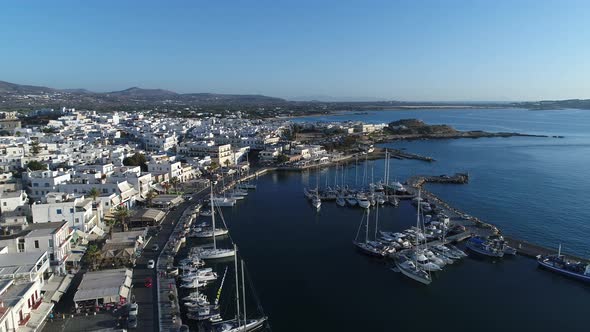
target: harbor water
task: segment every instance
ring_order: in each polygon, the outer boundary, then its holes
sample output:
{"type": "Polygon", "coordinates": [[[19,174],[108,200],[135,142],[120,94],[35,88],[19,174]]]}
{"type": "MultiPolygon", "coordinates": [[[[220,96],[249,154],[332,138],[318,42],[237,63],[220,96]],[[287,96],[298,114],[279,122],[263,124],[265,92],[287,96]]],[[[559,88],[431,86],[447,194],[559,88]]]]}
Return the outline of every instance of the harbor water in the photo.
{"type": "MultiPolygon", "coordinates": [[[[468,257],[435,274],[431,285],[424,286],[391,270],[391,262],[368,257],[358,253],[352,243],[358,231],[363,212],[359,209],[338,206],[333,202],[323,202],[318,213],[303,196],[303,188],[344,183],[353,187],[383,177],[383,160],[363,162],[359,160],[358,165],[350,164],[336,173],[335,168],[302,172],[272,172],[257,179],[258,188],[232,208],[222,208],[232,235],[248,265],[248,273],[255,286],[257,295],[274,331],[430,331],[440,329],[458,331],[586,331],[587,303],[590,293],[588,285],[539,269],[534,259],[517,256],[496,260],[468,257]]],[[[388,122],[403,118],[418,118],[430,123],[446,123],[463,130],[510,131],[532,134],[561,135],[565,138],[544,138],[526,137],[395,142],[384,146],[435,157],[434,163],[410,160],[392,160],[390,178],[402,181],[414,174],[436,175],[469,172],[470,182],[464,185],[428,185],[428,189],[458,208],[497,226],[506,234],[546,246],[556,246],[561,242],[567,252],[589,257],[590,216],[588,195],[590,152],[590,111],[465,110],[421,111],[382,111],[326,117],[308,117],[297,121],[327,121],[360,120],[368,122],[388,122]]],[[[379,208],[379,230],[400,231],[416,224],[415,208],[406,200],[397,209],[390,206],[379,208]]],[[[254,304],[249,304],[248,317],[259,315],[254,304]]],[[[374,236],[375,219],[371,217],[370,237],[374,236]]],[[[221,275],[225,265],[219,263],[216,268],[221,275]]]]}
{"type": "Polygon", "coordinates": [[[417,174],[436,175],[467,171],[470,176],[470,184],[461,186],[429,185],[429,189],[453,205],[467,212],[499,227],[505,234],[542,245],[556,248],[561,242],[565,252],[590,258],[590,209],[590,196],[587,191],[590,181],[590,110],[562,110],[532,111],[517,109],[461,110],[370,111],[366,114],[344,113],[340,115],[300,118],[296,121],[345,121],[349,120],[379,123],[386,123],[405,118],[418,118],[430,124],[449,124],[460,130],[481,130],[493,132],[512,132],[564,137],[560,138],[525,137],[407,141],[386,144],[382,146],[401,149],[435,158],[436,162],[431,163],[409,160],[392,162],[391,177],[396,176],[400,181],[417,174]]]}
{"type": "MultiPolygon", "coordinates": [[[[308,181],[314,183],[314,171],[308,174],[290,173],[272,173],[258,179],[258,189],[233,208],[224,208],[224,214],[234,238],[249,266],[249,271],[261,303],[274,331],[429,331],[443,328],[458,331],[474,331],[521,330],[552,331],[559,330],[582,331],[586,323],[587,301],[590,291],[587,285],[538,269],[534,260],[522,257],[512,257],[494,261],[486,259],[466,258],[436,274],[430,286],[421,285],[391,270],[391,262],[371,258],[358,253],[352,245],[362,217],[361,209],[341,207],[332,202],[324,202],[318,213],[304,197],[301,189],[308,181]]],[[[406,229],[415,223],[415,209],[405,200],[398,208],[384,207],[379,210],[380,229],[394,231],[406,229]]],[[[374,219],[371,218],[370,237],[374,234],[374,219]]]]}

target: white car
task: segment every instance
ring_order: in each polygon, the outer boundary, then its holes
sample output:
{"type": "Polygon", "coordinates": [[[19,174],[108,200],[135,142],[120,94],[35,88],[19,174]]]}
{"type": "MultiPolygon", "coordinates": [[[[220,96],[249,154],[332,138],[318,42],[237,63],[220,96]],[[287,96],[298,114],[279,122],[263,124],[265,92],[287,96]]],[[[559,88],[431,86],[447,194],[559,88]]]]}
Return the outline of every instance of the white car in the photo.
{"type": "Polygon", "coordinates": [[[155,261],[151,259],[150,259],[147,264],[147,268],[150,269],[156,268],[155,267],[155,261]]]}
{"type": "Polygon", "coordinates": [[[138,312],[138,305],[137,303],[133,303],[129,305],[129,316],[137,316],[138,312]]]}

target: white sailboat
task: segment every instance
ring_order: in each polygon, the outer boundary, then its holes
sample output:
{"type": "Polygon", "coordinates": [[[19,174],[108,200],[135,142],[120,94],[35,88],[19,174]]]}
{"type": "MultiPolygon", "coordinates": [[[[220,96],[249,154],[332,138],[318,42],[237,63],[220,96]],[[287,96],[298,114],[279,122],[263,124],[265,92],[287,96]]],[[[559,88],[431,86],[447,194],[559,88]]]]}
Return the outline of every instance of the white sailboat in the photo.
{"type": "MultiPolygon", "coordinates": [[[[359,232],[357,230],[357,236],[353,242],[357,249],[363,253],[372,256],[382,258],[386,256],[386,252],[380,248],[372,244],[369,240],[368,234],[369,230],[370,211],[368,208],[366,213],[365,236],[365,241],[363,242],[358,241],[359,232]]],[[[364,215],[361,220],[361,224],[359,227],[362,227],[363,223],[364,215]]]]}
{"type": "MultiPolygon", "coordinates": [[[[198,255],[201,259],[206,260],[217,259],[229,257],[233,257],[235,254],[235,249],[231,248],[232,249],[223,249],[217,248],[216,241],[216,237],[213,233],[213,248],[209,249],[201,249],[198,253],[198,255]]],[[[211,200],[212,228],[215,229],[215,205],[213,199],[213,186],[211,186],[211,200]]]]}
{"type": "Polygon", "coordinates": [[[321,205],[321,200],[319,194],[319,175],[320,177],[319,169],[319,165],[318,167],[318,171],[316,175],[316,187],[314,195],[313,195],[311,200],[312,206],[313,206],[318,210],[320,209],[321,205]]]}
{"type": "MultiPolygon", "coordinates": [[[[402,255],[398,257],[395,261],[396,267],[406,276],[421,283],[428,285],[432,282],[432,279],[430,273],[418,265],[418,246],[418,239],[413,254],[415,260],[412,260],[406,256],[402,255]]],[[[417,219],[417,228],[420,224],[420,209],[418,206],[417,219]]]]}
{"type": "MultiPolygon", "coordinates": [[[[242,291],[242,310],[240,310],[240,290],[237,259],[235,261],[236,300],[236,317],[230,320],[222,321],[213,324],[213,331],[218,332],[246,332],[255,331],[263,327],[268,317],[264,316],[259,318],[251,319],[247,319],[246,302],[246,296],[244,270],[244,261],[241,259],[241,269],[242,291]]],[[[237,253],[237,248],[235,248],[235,249],[237,253]]]]}

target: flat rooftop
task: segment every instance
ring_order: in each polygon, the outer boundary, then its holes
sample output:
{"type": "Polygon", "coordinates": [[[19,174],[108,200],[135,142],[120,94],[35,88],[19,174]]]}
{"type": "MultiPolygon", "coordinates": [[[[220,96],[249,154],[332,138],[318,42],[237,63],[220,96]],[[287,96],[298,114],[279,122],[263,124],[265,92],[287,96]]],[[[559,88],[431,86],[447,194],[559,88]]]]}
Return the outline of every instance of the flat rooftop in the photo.
{"type": "Polygon", "coordinates": [[[0,254],[0,278],[8,275],[28,273],[32,271],[35,267],[35,266],[42,256],[46,254],[46,252],[39,252],[35,253],[16,253],[0,254]]]}

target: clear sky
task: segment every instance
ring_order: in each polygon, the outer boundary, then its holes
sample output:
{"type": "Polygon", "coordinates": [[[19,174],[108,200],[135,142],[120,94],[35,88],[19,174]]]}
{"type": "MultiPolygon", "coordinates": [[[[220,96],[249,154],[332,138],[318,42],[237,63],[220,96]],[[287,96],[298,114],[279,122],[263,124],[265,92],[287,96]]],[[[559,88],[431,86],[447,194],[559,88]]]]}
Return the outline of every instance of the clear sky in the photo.
{"type": "Polygon", "coordinates": [[[257,0],[125,1],[5,1],[0,7],[0,80],[61,88],[85,88],[96,91],[112,91],[130,87],[161,88],[182,92],[253,93],[289,98],[299,96],[372,97],[400,100],[496,100],[500,101],[581,98],[590,98],[590,1],[427,0],[387,1],[257,0]]]}

